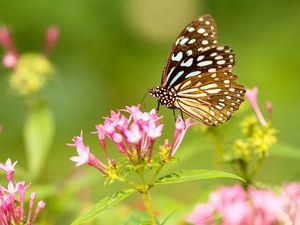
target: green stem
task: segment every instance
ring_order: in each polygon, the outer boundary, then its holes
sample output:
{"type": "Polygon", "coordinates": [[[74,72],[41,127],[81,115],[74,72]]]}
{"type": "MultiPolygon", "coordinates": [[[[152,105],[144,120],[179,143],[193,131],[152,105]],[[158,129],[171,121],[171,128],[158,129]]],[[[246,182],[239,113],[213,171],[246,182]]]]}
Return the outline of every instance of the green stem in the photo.
{"type": "Polygon", "coordinates": [[[136,189],[138,189],[139,186],[134,183],[126,178],[122,177],[119,177],[116,179],[127,184],[133,188],[136,189]]]}
{"type": "Polygon", "coordinates": [[[259,158],[259,159],[255,166],[252,170],[250,174],[250,177],[253,178],[257,173],[261,167],[263,162],[265,158],[266,157],[263,157],[259,158]]]}
{"type": "Polygon", "coordinates": [[[222,169],[222,161],[224,153],[224,150],[222,144],[221,139],[219,135],[216,130],[217,129],[211,128],[210,131],[212,143],[213,143],[215,151],[214,152],[214,167],[217,169],[222,169]]]}
{"type": "Polygon", "coordinates": [[[161,165],[157,168],[150,181],[150,184],[153,184],[155,181],[157,177],[164,165],[165,164],[159,164],[161,165]]]}
{"type": "Polygon", "coordinates": [[[152,206],[149,190],[142,192],[143,196],[143,199],[147,213],[150,221],[150,225],[156,225],[155,216],[152,206]]]}

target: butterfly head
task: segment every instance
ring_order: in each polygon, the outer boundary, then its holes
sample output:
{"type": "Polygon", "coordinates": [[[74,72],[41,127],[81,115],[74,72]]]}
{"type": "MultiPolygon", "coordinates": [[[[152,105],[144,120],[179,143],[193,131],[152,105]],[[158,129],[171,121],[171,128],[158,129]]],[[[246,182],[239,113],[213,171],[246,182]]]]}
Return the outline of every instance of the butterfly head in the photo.
{"type": "Polygon", "coordinates": [[[151,88],[149,92],[150,92],[150,96],[151,95],[157,98],[157,99],[160,104],[164,105],[169,108],[174,108],[174,103],[176,99],[176,93],[174,93],[168,89],[167,89],[163,87],[159,86],[157,87],[151,88]]]}

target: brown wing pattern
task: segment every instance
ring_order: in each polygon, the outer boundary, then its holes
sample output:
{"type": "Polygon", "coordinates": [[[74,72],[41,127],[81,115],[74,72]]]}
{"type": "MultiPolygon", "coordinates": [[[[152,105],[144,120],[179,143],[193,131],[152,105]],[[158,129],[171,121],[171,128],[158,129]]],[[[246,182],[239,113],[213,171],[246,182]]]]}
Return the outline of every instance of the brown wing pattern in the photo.
{"type": "Polygon", "coordinates": [[[244,100],[245,88],[241,85],[236,83],[235,80],[237,76],[228,71],[226,72],[205,73],[192,77],[177,85],[174,88],[177,94],[175,104],[176,107],[180,109],[185,113],[203,124],[209,126],[216,126],[222,124],[230,118],[232,114],[236,111],[244,100]]]}
{"type": "Polygon", "coordinates": [[[188,57],[193,54],[194,55],[200,54],[205,51],[217,45],[217,28],[213,18],[209,15],[205,15],[194,20],[182,31],[176,40],[172,48],[163,70],[162,80],[161,81],[161,85],[167,86],[166,85],[168,81],[178,74],[173,73],[176,66],[180,64],[180,62],[188,57]]]}

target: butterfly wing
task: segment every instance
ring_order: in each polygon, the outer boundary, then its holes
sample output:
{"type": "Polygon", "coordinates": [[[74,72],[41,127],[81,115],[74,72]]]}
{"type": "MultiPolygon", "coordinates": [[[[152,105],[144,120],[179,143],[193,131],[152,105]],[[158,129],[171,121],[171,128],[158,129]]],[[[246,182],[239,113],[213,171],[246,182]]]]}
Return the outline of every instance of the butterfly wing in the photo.
{"type": "Polygon", "coordinates": [[[188,78],[174,87],[177,95],[174,105],[188,115],[205,125],[210,126],[214,125],[214,126],[222,124],[230,118],[232,114],[236,111],[244,100],[245,88],[241,85],[236,83],[235,80],[237,76],[230,72],[226,72],[217,72],[213,73],[209,72],[188,78]]]}
{"type": "Polygon", "coordinates": [[[181,32],[174,44],[165,65],[163,72],[161,84],[166,87],[173,81],[174,85],[174,77],[178,77],[178,72],[180,72],[180,64],[190,56],[193,55],[198,55],[204,52],[212,47],[215,47],[217,43],[217,28],[213,18],[209,15],[205,15],[194,20],[181,32]]]}

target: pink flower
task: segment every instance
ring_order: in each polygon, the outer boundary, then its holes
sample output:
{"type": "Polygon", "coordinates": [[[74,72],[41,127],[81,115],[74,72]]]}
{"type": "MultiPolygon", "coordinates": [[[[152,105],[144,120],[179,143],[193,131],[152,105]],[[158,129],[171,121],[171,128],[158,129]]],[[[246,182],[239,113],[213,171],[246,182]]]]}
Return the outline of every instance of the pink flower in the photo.
{"type": "Polygon", "coordinates": [[[260,224],[271,225],[279,220],[277,216],[284,214],[281,199],[272,192],[268,190],[259,190],[252,188],[249,192],[249,197],[251,198],[253,206],[255,213],[254,224],[260,224]]]}
{"type": "Polygon", "coordinates": [[[236,202],[242,202],[246,200],[247,196],[246,192],[244,190],[241,186],[237,185],[233,185],[235,186],[226,187],[222,187],[218,190],[212,193],[211,194],[209,200],[210,204],[213,205],[216,210],[221,211],[229,205],[230,205],[236,202]]]}
{"type": "Polygon", "coordinates": [[[1,27],[0,30],[0,42],[6,51],[6,53],[3,59],[3,65],[8,68],[11,68],[15,66],[18,58],[19,56],[19,54],[11,37],[11,35],[9,29],[6,27],[1,27]]]}
{"type": "Polygon", "coordinates": [[[214,219],[213,217],[214,213],[214,209],[211,205],[201,204],[197,204],[193,212],[187,217],[187,221],[195,225],[207,225],[214,224],[214,219]]]}
{"type": "MultiPolygon", "coordinates": [[[[107,139],[112,142],[119,151],[121,153],[127,157],[132,164],[138,164],[142,161],[151,161],[155,140],[162,135],[163,125],[161,121],[161,117],[158,116],[155,109],[153,109],[149,112],[144,112],[140,111],[140,105],[130,107],[126,106],[126,109],[122,109],[118,111],[112,111],[110,117],[104,117],[104,124],[97,124],[96,127],[97,131],[92,133],[97,134],[97,135],[106,157],[109,165],[116,165],[116,161],[110,158],[107,149],[106,141],[107,139]]],[[[67,144],[72,147],[76,147],[78,155],[70,159],[76,163],[76,165],[90,164],[96,167],[104,173],[108,166],[96,159],[96,157],[92,155],[88,147],[83,144],[83,138],[81,133],[81,135],[73,139],[74,144],[67,144]]],[[[173,142],[170,152],[169,158],[173,157],[179,146],[187,130],[191,125],[191,119],[187,119],[185,123],[181,118],[178,118],[173,142]]]]}
{"type": "Polygon", "coordinates": [[[48,57],[54,48],[56,44],[59,34],[59,30],[56,26],[52,26],[47,29],[46,34],[45,42],[44,53],[48,57]]]}
{"type": "MultiPolygon", "coordinates": [[[[36,219],[41,209],[45,207],[45,204],[42,200],[38,203],[33,217],[31,216],[34,205],[35,196],[36,196],[35,192],[30,193],[30,199],[28,208],[27,221],[24,214],[25,208],[25,203],[24,205],[26,191],[30,187],[30,183],[26,185],[24,181],[16,183],[13,182],[13,178],[10,179],[7,179],[7,188],[1,185],[0,186],[0,224],[2,225],[17,224],[32,225],[36,219]]],[[[10,160],[7,160],[6,166],[14,169],[14,163],[12,166],[10,160]]]]}
{"type": "Polygon", "coordinates": [[[6,177],[8,181],[12,181],[14,173],[14,168],[17,163],[17,161],[12,164],[11,160],[9,159],[8,158],[6,162],[4,166],[1,162],[0,165],[0,169],[1,169],[6,172],[6,177]]]}
{"type": "Polygon", "coordinates": [[[127,138],[125,139],[130,143],[134,143],[132,144],[138,145],[138,144],[141,140],[143,136],[143,134],[142,129],[141,131],[137,123],[133,123],[130,128],[130,130],[126,130],[125,133],[127,138]]]}
{"type": "Polygon", "coordinates": [[[266,122],[262,114],[258,105],[257,99],[258,93],[258,89],[259,88],[255,87],[252,89],[246,89],[246,95],[250,102],[250,103],[256,114],[258,119],[259,119],[260,123],[264,126],[266,125],[266,122]]]}
{"type": "Polygon", "coordinates": [[[250,225],[253,214],[252,216],[252,211],[250,205],[245,201],[238,201],[228,205],[224,208],[221,213],[221,216],[223,220],[223,224],[221,225],[246,225],[246,224],[250,225]]]}
{"type": "Polygon", "coordinates": [[[103,173],[106,174],[105,169],[107,166],[99,160],[91,153],[90,152],[89,148],[83,143],[83,133],[82,130],[80,136],[75,136],[73,139],[73,144],[66,144],[71,147],[75,147],[77,150],[78,155],[70,158],[71,160],[72,161],[76,163],[76,166],[80,166],[84,164],[88,164],[94,167],[99,170],[103,173]]]}
{"type": "Polygon", "coordinates": [[[8,51],[4,56],[2,61],[3,65],[7,68],[11,68],[15,67],[16,64],[18,59],[17,55],[13,53],[8,51]]]}
{"type": "Polygon", "coordinates": [[[185,122],[181,117],[178,117],[178,118],[175,125],[176,126],[176,130],[175,130],[173,142],[172,146],[170,150],[169,158],[173,157],[178,149],[182,141],[185,134],[190,126],[192,125],[191,120],[189,117],[185,122]]]}
{"type": "Polygon", "coordinates": [[[270,120],[272,117],[272,102],[268,100],[266,103],[266,108],[268,112],[270,120]]]}
{"type": "MultiPolygon", "coordinates": [[[[0,43],[4,48],[6,52],[4,56],[2,61],[3,65],[7,68],[14,68],[17,64],[18,58],[19,60],[19,55],[20,55],[11,37],[10,30],[6,27],[0,27],[0,43]]],[[[45,41],[44,54],[48,57],[54,48],[58,38],[59,32],[58,28],[54,26],[52,26],[47,29],[45,41]]]]}
{"type": "Polygon", "coordinates": [[[275,193],[271,190],[251,188],[247,191],[244,190],[238,185],[226,187],[222,187],[218,190],[210,194],[209,201],[205,204],[201,204],[197,205],[191,214],[187,216],[188,221],[195,225],[244,225],[263,225],[286,224],[284,225],[293,224],[300,224],[300,184],[296,183],[292,183],[283,186],[282,194],[280,195],[275,193]],[[217,216],[220,218],[218,222],[214,220],[217,216]]]}

